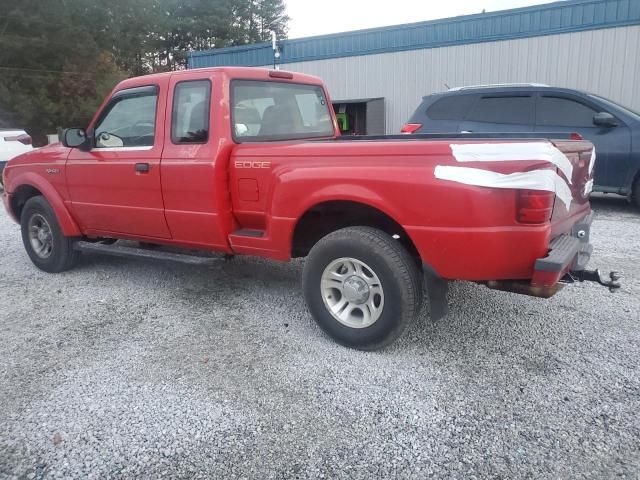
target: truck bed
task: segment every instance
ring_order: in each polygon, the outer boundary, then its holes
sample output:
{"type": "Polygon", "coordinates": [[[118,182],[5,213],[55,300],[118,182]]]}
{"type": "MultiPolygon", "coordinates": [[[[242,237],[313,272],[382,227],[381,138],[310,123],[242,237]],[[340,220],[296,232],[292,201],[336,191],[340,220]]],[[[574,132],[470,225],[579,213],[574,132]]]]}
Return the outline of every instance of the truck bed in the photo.
{"type": "Polygon", "coordinates": [[[343,135],[332,139],[312,140],[315,141],[375,141],[404,140],[408,141],[429,140],[442,140],[453,139],[457,140],[464,139],[468,140],[481,139],[503,139],[516,140],[520,139],[525,140],[568,140],[573,139],[572,134],[553,132],[490,132],[468,133],[456,133],[430,133],[408,134],[372,135],[343,135]]]}

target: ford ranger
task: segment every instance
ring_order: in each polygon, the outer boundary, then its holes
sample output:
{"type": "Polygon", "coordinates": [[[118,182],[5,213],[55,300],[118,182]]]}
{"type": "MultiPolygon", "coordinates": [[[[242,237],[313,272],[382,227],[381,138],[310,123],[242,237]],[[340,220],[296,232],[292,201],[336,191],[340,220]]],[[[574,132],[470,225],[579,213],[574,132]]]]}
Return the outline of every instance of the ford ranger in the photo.
{"type": "Polygon", "coordinates": [[[362,349],[377,349],[394,341],[418,313],[425,290],[433,318],[445,315],[448,280],[476,281],[492,288],[547,298],[557,292],[565,282],[592,280],[616,289],[616,274],[607,279],[585,268],[592,250],[588,240],[592,216],[588,202],[595,159],[594,147],[587,141],[431,135],[341,138],[329,97],[320,79],[303,74],[255,68],[210,68],[150,75],[122,81],[107,98],[86,129],[73,127],[61,133],[61,142],[11,159],[4,171],[6,210],[21,226],[23,245],[35,266],[53,274],[73,267],[81,251],[196,262],[210,262],[214,251],[226,256],[251,255],[284,261],[304,256],[303,292],[312,315],[325,332],[341,344],[362,349]]]}

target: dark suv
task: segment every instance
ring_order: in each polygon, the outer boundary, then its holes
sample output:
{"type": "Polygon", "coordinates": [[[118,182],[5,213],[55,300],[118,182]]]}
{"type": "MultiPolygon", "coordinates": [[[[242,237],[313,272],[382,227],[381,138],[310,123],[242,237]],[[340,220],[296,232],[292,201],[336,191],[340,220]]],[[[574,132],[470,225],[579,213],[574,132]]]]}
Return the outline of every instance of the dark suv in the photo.
{"type": "Polygon", "coordinates": [[[551,87],[538,84],[509,84],[458,88],[424,97],[421,104],[403,129],[404,133],[499,132],[521,133],[526,137],[544,136],[549,137],[556,133],[578,133],[596,146],[597,160],[595,170],[595,191],[614,193],[631,197],[640,207],[640,114],[599,96],[569,89],[551,87]]]}

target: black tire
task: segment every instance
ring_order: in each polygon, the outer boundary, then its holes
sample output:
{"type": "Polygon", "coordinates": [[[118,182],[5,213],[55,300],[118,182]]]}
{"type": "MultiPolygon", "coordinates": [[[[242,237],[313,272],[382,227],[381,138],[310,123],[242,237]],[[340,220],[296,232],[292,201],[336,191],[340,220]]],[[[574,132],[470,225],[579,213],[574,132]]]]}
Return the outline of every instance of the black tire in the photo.
{"type": "Polygon", "coordinates": [[[69,269],[76,265],[80,253],[73,249],[73,238],[65,237],[60,227],[54,211],[43,196],[34,196],[27,201],[21,213],[21,227],[23,244],[31,260],[38,269],[51,273],[58,273],[69,269]],[[31,240],[29,231],[32,220],[38,220],[42,225],[42,218],[46,223],[51,236],[49,254],[45,256],[37,252],[31,240]]]}
{"type": "Polygon", "coordinates": [[[0,162],[0,192],[4,192],[3,176],[3,172],[6,165],[6,162],[0,162]]]}
{"type": "Polygon", "coordinates": [[[303,289],[307,304],[316,322],[329,336],[342,345],[363,350],[376,350],[389,345],[401,335],[419,312],[423,293],[422,286],[422,275],[414,260],[400,243],[384,232],[370,227],[348,227],[331,233],[320,240],[311,250],[305,262],[303,273],[303,289]],[[379,316],[371,325],[360,328],[351,327],[338,320],[330,310],[323,297],[332,298],[321,286],[323,274],[337,261],[343,258],[354,259],[365,264],[380,281],[384,299],[379,316]]]}
{"type": "Polygon", "coordinates": [[[640,174],[636,179],[633,185],[632,190],[632,200],[635,206],[639,209],[640,209],[640,174]]]}

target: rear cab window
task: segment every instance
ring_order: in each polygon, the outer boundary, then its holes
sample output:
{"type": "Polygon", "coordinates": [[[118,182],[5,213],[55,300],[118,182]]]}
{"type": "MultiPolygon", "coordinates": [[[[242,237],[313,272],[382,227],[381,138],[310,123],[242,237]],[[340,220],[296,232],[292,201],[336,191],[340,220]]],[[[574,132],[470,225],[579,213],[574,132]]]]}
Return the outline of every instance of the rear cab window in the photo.
{"type": "Polygon", "coordinates": [[[231,97],[232,107],[231,116],[233,137],[238,142],[250,142],[331,137],[335,135],[334,127],[328,102],[321,86],[282,82],[250,80],[233,80],[231,86],[231,97]]]}

